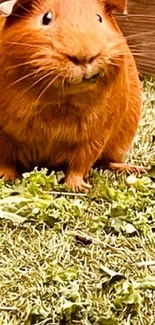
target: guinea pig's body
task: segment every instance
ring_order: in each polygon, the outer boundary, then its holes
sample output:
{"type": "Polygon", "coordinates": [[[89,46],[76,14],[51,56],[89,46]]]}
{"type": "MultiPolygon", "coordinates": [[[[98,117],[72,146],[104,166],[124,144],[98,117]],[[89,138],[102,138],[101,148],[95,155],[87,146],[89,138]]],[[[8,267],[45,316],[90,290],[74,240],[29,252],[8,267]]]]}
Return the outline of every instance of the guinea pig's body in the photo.
{"type": "Polygon", "coordinates": [[[0,175],[8,179],[15,179],[18,174],[17,166],[19,162],[26,170],[31,170],[35,166],[51,168],[60,168],[64,165],[66,176],[66,183],[74,189],[80,189],[90,187],[83,181],[90,168],[98,160],[102,165],[106,163],[110,168],[128,168],[123,163],[137,129],[141,113],[141,93],[138,75],[133,57],[124,39],[115,22],[109,13],[110,4],[116,3],[115,8],[123,6],[124,1],[111,0],[107,1],[99,0],[51,0],[47,1],[35,0],[19,0],[15,6],[12,13],[7,17],[1,30],[0,41],[0,175]],[[48,23],[53,14],[53,21],[48,23]],[[108,2],[108,6],[104,5],[108,2]]]}

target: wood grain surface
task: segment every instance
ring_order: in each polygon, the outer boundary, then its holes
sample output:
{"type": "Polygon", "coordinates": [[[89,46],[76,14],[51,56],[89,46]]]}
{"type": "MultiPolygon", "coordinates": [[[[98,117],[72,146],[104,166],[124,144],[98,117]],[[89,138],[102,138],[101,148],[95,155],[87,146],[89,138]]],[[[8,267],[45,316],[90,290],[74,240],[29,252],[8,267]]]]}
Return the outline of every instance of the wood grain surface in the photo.
{"type": "Polygon", "coordinates": [[[116,15],[117,21],[123,33],[126,37],[129,45],[134,54],[138,69],[142,74],[148,74],[155,75],[155,0],[128,0],[127,11],[128,9],[128,15],[116,15]]]}

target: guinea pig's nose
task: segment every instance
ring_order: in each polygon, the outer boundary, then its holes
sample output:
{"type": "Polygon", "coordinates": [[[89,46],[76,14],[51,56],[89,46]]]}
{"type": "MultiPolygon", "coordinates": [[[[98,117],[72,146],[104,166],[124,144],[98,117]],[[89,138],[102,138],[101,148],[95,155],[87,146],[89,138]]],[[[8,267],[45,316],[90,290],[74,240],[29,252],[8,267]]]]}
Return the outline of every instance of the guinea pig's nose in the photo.
{"type": "Polygon", "coordinates": [[[98,54],[97,54],[93,56],[78,55],[74,56],[75,55],[71,56],[73,55],[67,55],[68,59],[76,65],[84,64],[89,63],[91,63],[97,58],[98,54]]]}

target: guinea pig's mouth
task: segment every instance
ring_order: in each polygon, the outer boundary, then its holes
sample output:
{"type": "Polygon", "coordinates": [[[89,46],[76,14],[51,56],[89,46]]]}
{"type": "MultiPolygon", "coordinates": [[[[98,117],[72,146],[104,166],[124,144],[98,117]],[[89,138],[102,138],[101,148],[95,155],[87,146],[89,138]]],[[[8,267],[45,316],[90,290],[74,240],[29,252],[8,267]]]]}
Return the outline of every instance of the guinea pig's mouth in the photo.
{"type": "Polygon", "coordinates": [[[86,85],[88,86],[92,84],[96,84],[99,79],[101,78],[101,74],[99,72],[90,77],[89,78],[84,75],[81,79],[80,77],[80,80],[67,81],[66,83],[68,86],[71,85],[69,86],[74,85],[72,86],[76,85],[74,86],[86,85]]]}
{"type": "Polygon", "coordinates": [[[101,74],[99,73],[97,73],[95,74],[89,78],[87,78],[84,76],[78,80],[66,80],[64,83],[64,95],[77,93],[81,92],[85,92],[89,90],[93,91],[93,89],[96,89],[97,82],[98,82],[101,76],[101,74]]]}
{"type": "Polygon", "coordinates": [[[82,92],[91,91],[95,90],[98,83],[101,78],[103,78],[104,74],[102,72],[98,71],[97,71],[93,74],[89,75],[84,72],[75,74],[75,77],[71,78],[69,77],[64,79],[60,77],[58,77],[56,81],[53,86],[54,86],[57,88],[62,89],[62,92],[63,96],[70,94],[82,92]]]}
{"type": "Polygon", "coordinates": [[[85,82],[96,83],[97,81],[101,76],[101,74],[100,73],[96,73],[96,74],[92,76],[89,78],[84,77],[84,78],[81,80],[85,82]]]}

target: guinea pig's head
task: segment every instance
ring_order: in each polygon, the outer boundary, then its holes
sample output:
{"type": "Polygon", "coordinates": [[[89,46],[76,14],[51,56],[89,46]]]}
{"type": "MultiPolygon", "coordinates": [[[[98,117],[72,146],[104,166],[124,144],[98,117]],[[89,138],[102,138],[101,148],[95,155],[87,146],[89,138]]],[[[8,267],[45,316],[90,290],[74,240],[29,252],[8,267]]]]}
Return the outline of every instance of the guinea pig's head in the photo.
{"type": "Polygon", "coordinates": [[[125,12],[126,0],[16,0],[9,0],[0,4],[0,15],[6,16],[4,26],[1,32],[1,53],[6,54],[7,70],[18,76],[17,82],[25,83],[34,81],[32,85],[48,89],[52,87],[58,88],[67,86],[68,90],[76,87],[77,91],[83,84],[85,89],[92,89],[97,83],[102,78],[116,65],[116,61],[120,62],[119,58],[123,55],[121,48],[121,44],[123,37],[119,31],[111,15],[113,10],[117,10],[121,12],[125,12]]]}

